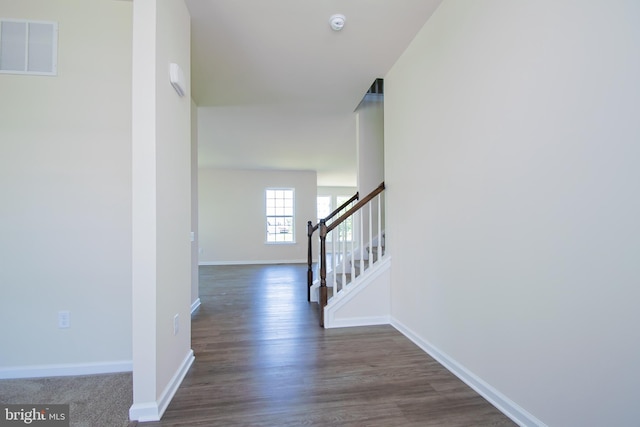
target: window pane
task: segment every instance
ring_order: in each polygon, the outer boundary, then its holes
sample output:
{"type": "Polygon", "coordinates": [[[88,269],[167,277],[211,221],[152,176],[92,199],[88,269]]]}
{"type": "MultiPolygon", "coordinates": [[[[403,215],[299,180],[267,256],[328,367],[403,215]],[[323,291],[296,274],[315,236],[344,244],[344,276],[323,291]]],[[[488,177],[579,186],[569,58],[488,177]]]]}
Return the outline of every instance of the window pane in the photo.
{"type": "Polygon", "coordinates": [[[28,63],[28,70],[38,72],[53,72],[53,48],[52,43],[54,39],[53,36],[54,27],[52,24],[36,23],[29,23],[29,30],[28,63]]]}
{"type": "Polygon", "coordinates": [[[331,196],[317,196],[317,212],[318,220],[325,218],[331,213],[331,196]]]}
{"type": "MultiPolygon", "coordinates": [[[[344,226],[340,228],[339,233],[339,238],[344,240],[349,241],[353,240],[353,216],[343,222],[344,226]]],[[[336,196],[336,202],[338,206],[342,205],[344,203],[349,200],[350,196],[336,196]]],[[[347,211],[351,207],[349,205],[339,213],[341,214],[347,211]]]]}
{"type": "Polygon", "coordinates": [[[26,28],[26,23],[22,22],[15,22],[5,21],[2,22],[0,38],[1,42],[0,49],[1,54],[0,59],[0,69],[10,71],[25,71],[26,59],[26,51],[25,49],[27,37],[26,28]]]}

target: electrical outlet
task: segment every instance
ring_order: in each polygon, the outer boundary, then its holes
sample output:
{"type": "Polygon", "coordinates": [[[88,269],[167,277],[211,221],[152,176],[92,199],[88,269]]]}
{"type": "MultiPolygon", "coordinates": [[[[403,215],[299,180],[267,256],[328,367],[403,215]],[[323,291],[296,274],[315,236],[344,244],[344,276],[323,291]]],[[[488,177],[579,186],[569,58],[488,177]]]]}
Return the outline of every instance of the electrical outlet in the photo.
{"type": "Polygon", "coordinates": [[[58,328],[70,328],[70,312],[68,311],[59,311],[58,314],[58,328]]]}
{"type": "Polygon", "coordinates": [[[174,335],[177,335],[179,331],[179,314],[176,314],[174,317],[173,323],[174,331],[174,335]]]}

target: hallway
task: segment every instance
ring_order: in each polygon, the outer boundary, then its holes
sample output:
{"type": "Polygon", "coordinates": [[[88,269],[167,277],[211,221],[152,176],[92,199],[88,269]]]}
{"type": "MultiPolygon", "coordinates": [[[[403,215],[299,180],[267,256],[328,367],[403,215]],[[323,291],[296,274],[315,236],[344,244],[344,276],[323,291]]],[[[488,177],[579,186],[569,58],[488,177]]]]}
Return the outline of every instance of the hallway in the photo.
{"type": "Polygon", "coordinates": [[[138,427],[173,426],[301,426],[512,426],[512,422],[391,326],[380,326],[324,330],[318,326],[317,305],[306,302],[306,265],[216,266],[200,266],[200,296],[202,304],[193,316],[192,339],[196,360],[160,422],[138,423],[138,427]]]}

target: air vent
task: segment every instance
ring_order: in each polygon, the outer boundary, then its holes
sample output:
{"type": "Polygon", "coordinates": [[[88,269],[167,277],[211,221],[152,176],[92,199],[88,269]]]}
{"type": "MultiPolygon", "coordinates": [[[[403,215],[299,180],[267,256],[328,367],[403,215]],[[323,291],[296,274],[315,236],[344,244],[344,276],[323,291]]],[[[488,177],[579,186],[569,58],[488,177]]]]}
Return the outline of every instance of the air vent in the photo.
{"type": "Polygon", "coordinates": [[[57,46],[58,30],[57,23],[53,22],[31,21],[3,19],[0,22],[0,73],[44,75],[57,75],[57,46]]]}

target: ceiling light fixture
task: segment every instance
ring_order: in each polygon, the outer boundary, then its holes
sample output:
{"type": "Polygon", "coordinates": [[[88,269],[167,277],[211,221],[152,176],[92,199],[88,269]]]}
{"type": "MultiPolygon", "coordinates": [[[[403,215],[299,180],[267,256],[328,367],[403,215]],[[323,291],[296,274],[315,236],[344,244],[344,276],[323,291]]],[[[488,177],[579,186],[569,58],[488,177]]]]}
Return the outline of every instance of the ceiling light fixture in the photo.
{"type": "Polygon", "coordinates": [[[344,15],[340,14],[335,14],[330,17],[329,23],[333,31],[340,31],[344,27],[346,19],[344,15]]]}

